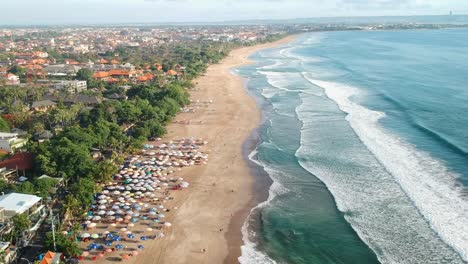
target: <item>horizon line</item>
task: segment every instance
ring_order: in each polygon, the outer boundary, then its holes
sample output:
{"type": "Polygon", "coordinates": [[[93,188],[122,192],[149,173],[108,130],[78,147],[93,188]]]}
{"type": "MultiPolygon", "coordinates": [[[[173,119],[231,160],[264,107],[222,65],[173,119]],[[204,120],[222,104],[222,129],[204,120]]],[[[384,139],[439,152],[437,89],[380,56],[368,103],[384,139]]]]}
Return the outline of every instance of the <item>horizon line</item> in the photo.
{"type": "Polygon", "coordinates": [[[231,20],[205,21],[178,21],[166,22],[162,21],[144,22],[97,22],[93,23],[79,22],[80,23],[73,22],[53,23],[31,24],[0,24],[0,28],[3,27],[53,27],[76,26],[122,26],[126,25],[133,26],[143,25],[164,26],[174,26],[187,25],[196,26],[219,25],[255,25],[259,23],[272,24],[281,24],[280,22],[294,21],[298,20],[329,19],[348,19],[371,18],[406,18],[429,17],[459,17],[468,16],[468,14],[430,14],[426,15],[392,15],[348,16],[331,16],[309,17],[303,17],[279,19],[253,19],[231,20]]]}

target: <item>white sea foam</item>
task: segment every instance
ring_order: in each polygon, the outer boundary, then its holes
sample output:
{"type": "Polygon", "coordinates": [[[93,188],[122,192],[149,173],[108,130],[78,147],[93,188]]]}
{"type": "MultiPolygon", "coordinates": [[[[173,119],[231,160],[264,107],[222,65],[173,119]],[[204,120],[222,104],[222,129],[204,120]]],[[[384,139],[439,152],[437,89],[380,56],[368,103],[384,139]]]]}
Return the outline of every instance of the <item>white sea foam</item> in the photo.
{"type": "Polygon", "coordinates": [[[277,181],[275,180],[276,176],[279,172],[273,169],[266,166],[255,158],[258,152],[255,148],[248,156],[251,161],[260,166],[266,171],[273,181],[272,185],[270,186],[269,193],[267,200],[263,202],[258,204],[256,207],[252,208],[247,218],[242,227],[243,241],[244,244],[241,247],[241,255],[238,259],[241,264],[276,264],[277,262],[272,259],[265,253],[258,249],[258,245],[254,242],[256,235],[255,231],[250,228],[250,221],[252,221],[251,216],[256,212],[269,205],[273,199],[279,195],[284,194],[289,191],[277,181]]]}
{"type": "MultiPolygon", "coordinates": [[[[374,155],[378,160],[395,179],[404,191],[442,240],[453,248],[464,260],[468,262],[468,202],[461,196],[461,190],[456,181],[457,175],[451,172],[439,161],[432,157],[428,153],[422,152],[400,138],[386,131],[377,121],[386,115],[381,112],[373,111],[351,101],[351,97],[360,91],[356,88],[337,83],[308,78],[305,73],[304,76],[313,84],[323,88],[327,96],[338,104],[339,108],[344,112],[348,114],[346,118],[349,123],[360,139],[374,155]]],[[[346,204],[338,204],[341,210],[346,209],[346,204]]],[[[363,231],[358,228],[358,233],[363,231]]]]}
{"type": "Polygon", "coordinates": [[[261,67],[260,68],[260,69],[264,69],[268,70],[278,68],[283,65],[284,65],[284,62],[278,61],[280,60],[275,60],[274,64],[268,65],[261,67]]]}
{"type": "Polygon", "coordinates": [[[308,57],[302,56],[300,56],[294,53],[294,51],[299,47],[293,46],[284,49],[280,51],[280,53],[284,58],[291,59],[299,61],[303,63],[316,63],[323,62],[325,59],[326,58],[307,56],[308,57]]]}

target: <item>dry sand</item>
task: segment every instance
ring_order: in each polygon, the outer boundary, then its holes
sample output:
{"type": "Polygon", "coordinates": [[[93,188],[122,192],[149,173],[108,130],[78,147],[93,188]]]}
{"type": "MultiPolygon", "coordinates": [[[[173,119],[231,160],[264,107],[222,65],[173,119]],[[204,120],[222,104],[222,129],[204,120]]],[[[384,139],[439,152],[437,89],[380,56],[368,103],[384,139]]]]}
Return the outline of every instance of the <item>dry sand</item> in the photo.
{"type": "Polygon", "coordinates": [[[289,42],[295,37],[291,36],[277,42],[236,49],[220,63],[210,66],[205,75],[196,80],[197,86],[190,96],[193,101],[204,101],[213,100],[213,103],[200,106],[195,113],[181,113],[176,120],[191,120],[189,125],[171,124],[168,128],[168,139],[187,137],[203,138],[210,143],[203,150],[209,150],[210,159],[207,165],[186,169],[177,174],[192,183],[188,189],[176,193],[171,208],[178,207],[167,219],[174,224],[164,238],[153,242],[139,255],[127,261],[133,263],[160,263],[164,264],[193,263],[237,263],[242,242],[241,227],[251,208],[255,205],[254,184],[255,178],[250,174],[249,167],[242,150],[243,144],[260,122],[261,114],[253,98],[248,95],[244,87],[244,81],[241,77],[231,74],[231,69],[250,63],[248,56],[261,49],[269,48],[289,42]],[[207,249],[205,253],[200,252],[203,248],[207,249]]]}

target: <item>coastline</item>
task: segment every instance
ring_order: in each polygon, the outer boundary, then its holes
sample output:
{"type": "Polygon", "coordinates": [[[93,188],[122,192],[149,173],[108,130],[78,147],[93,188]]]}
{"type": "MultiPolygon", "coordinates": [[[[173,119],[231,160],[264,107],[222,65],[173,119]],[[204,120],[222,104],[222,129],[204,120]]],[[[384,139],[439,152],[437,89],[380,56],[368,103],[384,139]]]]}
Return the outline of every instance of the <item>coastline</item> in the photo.
{"type": "Polygon", "coordinates": [[[244,79],[237,75],[232,74],[231,69],[251,64],[247,57],[260,50],[271,48],[290,42],[297,36],[292,35],[275,42],[235,49],[222,62],[210,66],[205,74],[194,81],[196,87],[191,93],[192,102],[212,100],[213,103],[200,106],[195,113],[180,113],[175,121],[190,120],[190,124],[185,125],[173,123],[169,125],[167,139],[173,139],[187,137],[203,138],[209,142],[205,148],[210,156],[210,160],[207,165],[190,168],[182,171],[179,175],[191,183],[189,190],[178,193],[172,208],[178,208],[169,219],[174,225],[173,229],[168,231],[165,238],[154,242],[148,249],[132,262],[137,263],[238,263],[237,258],[241,255],[240,247],[243,243],[241,229],[243,224],[251,209],[267,197],[269,185],[263,176],[258,178],[259,172],[248,160],[247,156],[256,145],[258,140],[256,129],[261,123],[261,113],[253,97],[247,93],[244,79]],[[200,248],[205,248],[207,253],[200,253],[200,248]]]}

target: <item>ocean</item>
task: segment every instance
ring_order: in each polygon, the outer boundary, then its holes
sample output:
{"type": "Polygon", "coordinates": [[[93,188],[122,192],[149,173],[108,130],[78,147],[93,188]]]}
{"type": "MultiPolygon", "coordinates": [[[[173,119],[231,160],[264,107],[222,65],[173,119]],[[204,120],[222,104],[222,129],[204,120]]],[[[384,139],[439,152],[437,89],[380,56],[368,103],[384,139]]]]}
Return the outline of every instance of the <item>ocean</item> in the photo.
{"type": "Polygon", "coordinates": [[[250,155],[251,160],[261,166],[273,180],[268,200],[253,209],[243,228],[244,240],[240,262],[244,264],[261,263],[466,263],[468,259],[468,47],[468,30],[464,29],[417,31],[354,31],[309,33],[301,35],[293,42],[283,46],[258,52],[251,57],[256,63],[233,71],[248,80],[246,86],[263,111],[264,121],[259,130],[260,139],[257,147],[250,155]]]}

